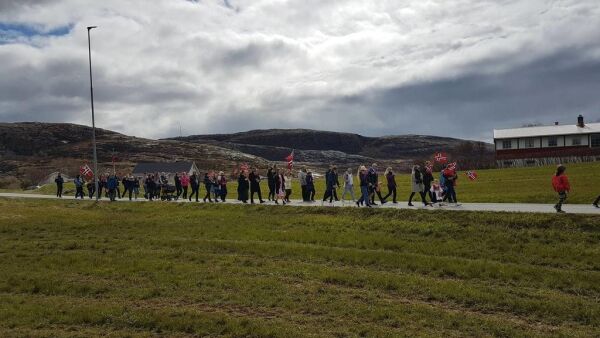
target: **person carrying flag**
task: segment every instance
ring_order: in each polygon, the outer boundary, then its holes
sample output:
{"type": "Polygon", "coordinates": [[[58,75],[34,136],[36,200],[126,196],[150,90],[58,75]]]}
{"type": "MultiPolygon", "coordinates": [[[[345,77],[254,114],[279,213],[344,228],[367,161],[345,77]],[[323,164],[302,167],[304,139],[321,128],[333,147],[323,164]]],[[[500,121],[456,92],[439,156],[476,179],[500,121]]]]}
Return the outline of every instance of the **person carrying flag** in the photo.
{"type": "Polygon", "coordinates": [[[461,205],[458,203],[455,189],[458,178],[455,167],[450,165],[448,165],[442,172],[444,178],[444,182],[446,189],[446,195],[448,199],[449,203],[453,204],[457,206],[461,205]]]}

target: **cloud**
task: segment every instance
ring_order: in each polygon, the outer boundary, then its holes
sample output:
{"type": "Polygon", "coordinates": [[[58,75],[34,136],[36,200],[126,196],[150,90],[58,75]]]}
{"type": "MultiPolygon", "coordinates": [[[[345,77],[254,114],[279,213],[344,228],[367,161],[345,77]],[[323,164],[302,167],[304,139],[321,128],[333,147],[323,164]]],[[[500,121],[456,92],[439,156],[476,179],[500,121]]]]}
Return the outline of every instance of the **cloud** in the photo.
{"type": "Polygon", "coordinates": [[[73,0],[51,0],[43,1],[5,1],[0,7],[0,121],[32,120],[89,123],[89,90],[86,25],[99,25],[92,33],[93,64],[97,117],[99,126],[144,137],[168,137],[179,133],[179,124],[186,134],[239,131],[254,128],[311,128],[355,132],[369,135],[421,133],[490,140],[492,128],[517,126],[530,122],[570,121],[580,113],[597,120],[600,53],[600,9],[593,0],[519,1],[494,1],[457,0],[440,2],[414,0],[405,2],[344,0],[332,2],[308,0],[302,2],[222,0],[190,1],[185,0],[121,1],[84,2],[73,0]]]}

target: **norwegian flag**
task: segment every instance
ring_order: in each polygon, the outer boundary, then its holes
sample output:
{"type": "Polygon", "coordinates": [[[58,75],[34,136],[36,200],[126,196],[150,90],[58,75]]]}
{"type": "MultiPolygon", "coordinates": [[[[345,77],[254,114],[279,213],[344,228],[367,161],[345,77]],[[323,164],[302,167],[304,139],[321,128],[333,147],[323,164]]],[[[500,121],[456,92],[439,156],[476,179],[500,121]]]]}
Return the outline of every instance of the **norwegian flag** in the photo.
{"type": "Polygon", "coordinates": [[[429,173],[433,172],[433,165],[430,161],[426,161],[425,164],[425,168],[429,173]]]}
{"type": "Polygon", "coordinates": [[[449,163],[447,166],[448,169],[452,170],[456,170],[457,166],[457,162],[451,162],[453,163],[449,163]]]}
{"type": "Polygon", "coordinates": [[[443,163],[447,163],[448,159],[447,155],[445,153],[439,152],[434,155],[435,162],[445,164],[443,163]]]}
{"type": "Polygon", "coordinates": [[[288,168],[289,169],[291,170],[293,166],[294,156],[294,151],[293,149],[289,156],[287,156],[285,160],[286,160],[288,168]]]}
{"type": "Polygon", "coordinates": [[[240,166],[240,171],[248,171],[249,169],[249,165],[245,163],[241,165],[240,166]]]}
{"type": "Polygon", "coordinates": [[[474,171],[468,171],[466,174],[471,181],[475,181],[478,177],[478,174],[474,171]]]}
{"type": "Polygon", "coordinates": [[[80,167],[80,174],[85,177],[87,177],[89,178],[93,176],[93,172],[91,168],[87,165],[89,164],[84,164],[84,165],[80,167]]]}

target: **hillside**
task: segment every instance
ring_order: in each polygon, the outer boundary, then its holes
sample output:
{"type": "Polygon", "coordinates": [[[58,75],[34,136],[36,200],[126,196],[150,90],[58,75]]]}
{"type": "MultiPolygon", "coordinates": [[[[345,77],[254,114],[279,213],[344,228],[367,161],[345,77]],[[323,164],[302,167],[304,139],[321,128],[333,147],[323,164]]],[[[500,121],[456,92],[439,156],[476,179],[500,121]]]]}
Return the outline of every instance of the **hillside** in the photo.
{"type": "MultiPolygon", "coordinates": [[[[73,175],[84,162],[92,163],[91,127],[71,124],[33,123],[0,123],[0,180],[0,185],[20,183],[24,185],[35,184],[51,172],[60,171],[73,175]]],[[[172,140],[153,140],[129,136],[97,128],[97,142],[99,170],[103,171],[111,169],[113,153],[116,158],[117,171],[127,172],[139,161],[195,161],[201,169],[220,168],[231,168],[237,163],[244,162],[257,165],[265,165],[264,159],[251,155],[209,144],[186,143],[172,140]]]]}
{"type": "Polygon", "coordinates": [[[355,160],[368,161],[374,159],[386,161],[403,160],[417,160],[427,158],[437,151],[460,154],[469,157],[474,154],[483,161],[493,156],[493,150],[492,145],[480,142],[435,136],[409,135],[374,137],[368,137],[356,134],[300,129],[268,129],[229,134],[200,135],[172,138],[176,140],[203,144],[210,143],[232,149],[236,149],[271,160],[279,160],[295,148],[298,161],[315,162],[327,162],[327,153],[318,153],[325,151],[336,151],[338,157],[345,161],[351,162],[355,160]]]}

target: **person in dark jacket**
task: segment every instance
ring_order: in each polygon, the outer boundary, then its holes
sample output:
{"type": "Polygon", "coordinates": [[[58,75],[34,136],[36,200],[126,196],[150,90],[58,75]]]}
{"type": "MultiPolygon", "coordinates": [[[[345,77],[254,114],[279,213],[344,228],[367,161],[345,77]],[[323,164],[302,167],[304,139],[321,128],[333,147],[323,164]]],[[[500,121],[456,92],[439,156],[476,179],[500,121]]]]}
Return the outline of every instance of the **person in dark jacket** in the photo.
{"type": "Polygon", "coordinates": [[[60,173],[59,172],[55,180],[56,185],[57,189],[56,196],[60,198],[62,198],[62,196],[64,180],[60,173]]]}
{"type": "Polygon", "coordinates": [[[96,191],[95,188],[95,181],[94,183],[95,178],[96,177],[92,178],[92,181],[88,182],[86,186],[87,186],[88,194],[88,195],[91,200],[94,196],[96,191]]]}
{"type": "Polygon", "coordinates": [[[209,173],[205,173],[203,181],[206,191],[206,195],[204,196],[203,201],[206,202],[207,197],[209,201],[211,203],[213,202],[211,198],[211,192],[213,189],[213,184],[211,179],[209,175],[209,173]]]}
{"type": "Polygon", "coordinates": [[[337,189],[340,187],[338,171],[336,166],[333,166],[333,172],[332,176],[334,184],[332,191],[332,193],[333,197],[336,202],[340,200],[338,197],[337,193],[337,189]]]}
{"type": "Polygon", "coordinates": [[[307,199],[310,203],[315,201],[314,197],[316,193],[314,183],[314,179],[311,170],[307,170],[306,181],[306,187],[307,199]]]}
{"type": "Polygon", "coordinates": [[[329,197],[329,203],[333,202],[334,196],[336,201],[338,200],[337,195],[335,191],[339,184],[337,172],[337,168],[335,166],[331,166],[329,170],[326,172],[325,176],[326,190],[323,199],[324,203],[329,197]]]}
{"type": "Polygon", "coordinates": [[[220,171],[218,176],[217,179],[217,183],[219,186],[219,197],[223,203],[226,201],[227,191],[227,178],[223,171],[220,171]]]}
{"type": "Polygon", "coordinates": [[[368,171],[367,175],[368,175],[369,190],[370,198],[370,202],[372,205],[376,205],[375,200],[375,195],[377,195],[382,205],[386,203],[385,199],[381,196],[381,188],[379,184],[378,177],[378,170],[377,172],[378,166],[375,162],[368,171]]]}
{"type": "Polygon", "coordinates": [[[153,200],[154,196],[155,186],[156,184],[154,180],[154,176],[150,174],[148,174],[145,181],[145,186],[147,189],[146,195],[148,200],[151,201],[153,200]]]}
{"type": "Polygon", "coordinates": [[[268,200],[271,201],[275,201],[276,181],[275,183],[276,177],[276,167],[272,166],[269,166],[267,173],[267,179],[269,191],[268,196],[268,200]]]}
{"type": "MultiPolygon", "coordinates": [[[[133,196],[134,190],[134,180],[133,176],[129,175],[124,177],[122,181],[124,188],[122,196],[123,198],[125,197],[125,193],[128,192],[128,197],[131,202],[133,196]]],[[[136,198],[137,200],[137,196],[136,194],[136,198]]]]}
{"type": "Polygon", "coordinates": [[[361,166],[357,174],[359,178],[360,184],[361,195],[360,199],[356,202],[357,207],[360,207],[364,202],[367,207],[371,207],[369,192],[369,184],[370,184],[369,180],[368,171],[365,166],[361,166]]]}
{"type": "Polygon", "coordinates": [[[116,198],[116,191],[119,183],[118,179],[115,174],[111,174],[107,180],[107,187],[109,195],[110,202],[114,202],[116,198]]]}
{"type": "Polygon", "coordinates": [[[443,171],[444,180],[446,189],[446,196],[448,199],[449,203],[455,206],[460,206],[457,200],[456,189],[455,191],[456,185],[456,181],[458,180],[458,176],[455,169],[448,166],[443,171]]]}
{"type": "Polygon", "coordinates": [[[260,175],[257,168],[253,168],[250,173],[248,178],[250,183],[250,198],[251,204],[254,204],[254,194],[257,193],[259,201],[261,204],[266,202],[262,199],[262,196],[260,182],[261,180],[260,175]]]}
{"type": "Polygon", "coordinates": [[[248,198],[248,194],[249,184],[248,180],[246,177],[245,171],[241,171],[239,176],[238,179],[238,200],[244,203],[247,203],[248,198]]]}
{"type": "Polygon", "coordinates": [[[198,202],[199,200],[199,192],[200,184],[199,179],[195,171],[193,173],[190,177],[190,184],[191,192],[188,199],[189,199],[190,203],[195,194],[195,201],[198,202]]]}
{"type": "Polygon", "coordinates": [[[133,191],[135,200],[139,199],[138,198],[140,186],[140,181],[139,177],[132,177],[133,181],[132,185],[133,187],[133,191]]]}
{"type": "Polygon", "coordinates": [[[432,202],[433,204],[435,200],[436,202],[436,198],[431,190],[431,186],[433,181],[434,181],[434,178],[430,169],[429,168],[425,168],[425,169],[422,173],[423,184],[424,186],[424,191],[426,196],[429,196],[431,204],[432,202]]]}
{"type": "Polygon", "coordinates": [[[387,181],[388,193],[383,199],[386,200],[390,196],[392,196],[392,200],[395,205],[397,202],[397,187],[395,179],[395,175],[391,167],[388,167],[384,175],[387,181]]]}
{"type": "Polygon", "coordinates": [[[77,175],[74,181],[74,184],[76,188],[75,198],[76,200],[79,196],[82,199],[84,199],[84,193],[83,188],[85,183],[83,179],[82,179],[80,175],[77,175]]]}
{"type": "Polygon", "coordinates": [[[175,198],[177,201],[183,192],[181,180],[178,174],[179,173],[175,173],[174,180],[176,190],[176,194],[175,198]]]}
{"type": "Polygon", "coordinates": [[[124,175],[121,181],[121,183],[123,186],[123,191],[121,195],[124,199],[125,197],[127,192],[129,191],[131,196],[130,186],[128,181],[129,177],[126,175],[124,175]]]}

